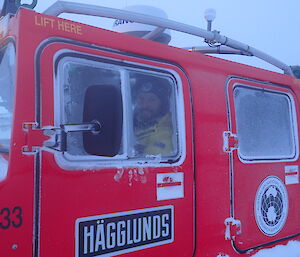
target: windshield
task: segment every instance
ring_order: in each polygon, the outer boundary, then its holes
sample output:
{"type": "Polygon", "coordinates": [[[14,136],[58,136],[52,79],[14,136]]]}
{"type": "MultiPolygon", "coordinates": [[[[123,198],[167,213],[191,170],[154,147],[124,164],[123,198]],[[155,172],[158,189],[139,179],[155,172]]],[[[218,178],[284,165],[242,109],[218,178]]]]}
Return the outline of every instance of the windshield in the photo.
{"type": "Polygon", "coordinates": [[[9,149],[11,134],[12,125],[13,107],[14,98],[15,76],[15,63],[16,65],[15,56],[15,49],[12,43],[9,43],[8,45],[0,50],[0,153],[8,153],[9,149]]]}

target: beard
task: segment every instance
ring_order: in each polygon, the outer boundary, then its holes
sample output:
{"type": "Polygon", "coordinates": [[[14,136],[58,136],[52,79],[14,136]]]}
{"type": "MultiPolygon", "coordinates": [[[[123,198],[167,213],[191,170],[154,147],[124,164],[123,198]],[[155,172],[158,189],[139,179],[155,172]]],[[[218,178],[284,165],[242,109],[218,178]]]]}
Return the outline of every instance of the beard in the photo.
{"type": "Polygon", "coordinates": [[[155,112],[151,111],[153,110],[145,109],[141,109],[137,111],[137,116],[138,120],[142,121],[146,121],[151,120],[155,118],[156,118],[155,112]]]}
{"type": "Polygon", "coordinates": [[[134,112],[134,123],[136,127],[144,128],[147,127],[151,126],[156,122],[159,115],[158,113],[152,110],[144,108],[140,109],[136,109],[134,112]]]}

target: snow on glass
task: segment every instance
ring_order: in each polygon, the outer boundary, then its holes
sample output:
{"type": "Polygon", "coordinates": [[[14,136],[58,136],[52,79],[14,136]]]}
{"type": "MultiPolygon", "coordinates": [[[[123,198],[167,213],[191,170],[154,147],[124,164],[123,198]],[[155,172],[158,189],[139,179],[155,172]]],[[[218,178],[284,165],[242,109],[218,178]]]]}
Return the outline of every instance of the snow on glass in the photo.
{"type": "MultiPolygon", "coordinates": [[[[73,57],[67,57],[62,59],[59,65],[59,71],[60,75],[59,82],[56,86],[57,104],[54,105],[61,107],[57,110],[56,121],[57,125],[62,124],[81,124],[83,121],[83,113],[85,94],[89,87],[96,85],[108,85],[115,88],[122,93],[123,107],[123,131],[122,140],[118,154],[112,157],[91,155],[85,151],[82,132],[73,132],[67,134],[67,153],[64,154],[70,160],[77,159],[99,161],[133,159],[139,160],[143,159],[159,161],[163,158],[175,158],[178,154],[178,139],[176,114],[175,87],[174,82],[169,76],[156,72],[151,72],[142,69],[127,67],[101,62],[73,57]],[[135,91],[137,87],[137,81],[142,78],[148,81],[158,81],[162,82],[169,88],[170,92],[169,101],[170,101],[169,110],[172,124],[171,129],[173,150],[165,154],[144,154],[141,156],[135,147],[137,144],[133,126],[135,105],[134,104],[135,91]]],[[[108,110],[97,110],[104,112],[108,112],[108,110]]]]}
{"type": "Polygon", "coordinates": [[[234,94],[237,125],[237,131],[239,143],[239,153],[242,159],[287,159],[294,158],[296,152],[294,139],[295,135],[294,128],[292,102],[289,95],[282,93],[258,89],[252,89],[240,86],[239,86],[234,89],[234,94]]]}
{"type": "MultiPolygon", "coordinates": [[[[15,51],[13,46],[10,42],[4,49],[0,50],[0,83],[1,87],[0,94],[0,151],[3,153],[8,153],[9,149],[11,134],[12,125],[13,105],[14,95],[15,73],[15,51]]],[[[7,172],[7,160],[1,155],[0,162],[0,180],[5,179],[7,172]]]]}

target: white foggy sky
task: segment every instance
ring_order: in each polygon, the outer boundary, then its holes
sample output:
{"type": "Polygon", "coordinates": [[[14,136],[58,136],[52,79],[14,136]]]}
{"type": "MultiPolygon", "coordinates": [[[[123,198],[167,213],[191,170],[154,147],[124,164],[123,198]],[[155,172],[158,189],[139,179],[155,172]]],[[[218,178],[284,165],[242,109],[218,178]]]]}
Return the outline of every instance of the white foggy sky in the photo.
{"type": "MultiPolygon", "coordinates": [[[[76,2],[99,5],[116,8],[122,8],[128,5],[134,5],[139,4],[155,6],[164,10],[168,15],[169,19],[204,28],[206,28],[206,22],[204,18],[204,13],[205,9],[210,8],[216,9],[217,15],[212,28],[221,31],[221,34],[249,45],[267,53],[289,65],[300,65],[300,0],[184,0],[186,1],[156,0],[73,0],[76,2]]],[[[172,44],[182,47],[204,45],[203,39],[185,35],[172,31],[172,44]]],[[[110,20],[76,16],[80,21],[110,29],[112,22],[110,20]]],[[[232,57],[231,59],[274,70],[279,70],[253,57],[232,57]]],[[[35,10],[41,13],[56,0],[39,0],[35,10]]],[[[67,18],[76,17],[70,15],[61,16],[67,18]]]]}

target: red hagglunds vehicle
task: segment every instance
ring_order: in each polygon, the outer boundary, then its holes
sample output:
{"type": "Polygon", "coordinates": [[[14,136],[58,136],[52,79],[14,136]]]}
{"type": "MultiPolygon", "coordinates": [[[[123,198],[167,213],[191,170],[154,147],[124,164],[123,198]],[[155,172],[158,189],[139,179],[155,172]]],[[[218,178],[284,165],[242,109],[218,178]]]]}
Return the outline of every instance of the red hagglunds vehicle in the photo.
{"type": "Polygon", "coordinates": [[[223,257],[251,256],[259,250],[300,239],[299,128],[299,114],[300,80],[296,78],[298,71],[257,50],[212,31],[200,29],[163,18],[128,10],[119,10],[83,4],[59,1],[41,14],[22,6],[19,10],[13,1],[4,1],[0,30],[0,257],[71,257],[122,256],[223,257]],[[63,12],[75,13],[114,18],[116,30],[124,26],[144,24],[154,29],[147,31],[134,31],[131,35],[107,30],[56,17],[63,12]],[[205,55],[212,52],[238,53],[256,56],[282,69],[285,75],[205,55]],[[166,44],[169,39],[168,28],[205,38],[206,42],[216,47],[181,49],[166,44]]]}

